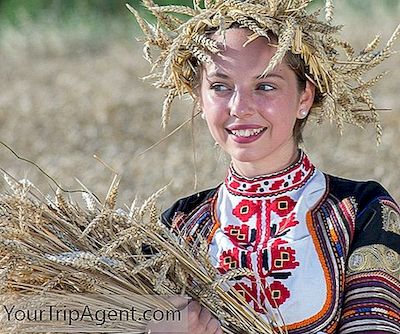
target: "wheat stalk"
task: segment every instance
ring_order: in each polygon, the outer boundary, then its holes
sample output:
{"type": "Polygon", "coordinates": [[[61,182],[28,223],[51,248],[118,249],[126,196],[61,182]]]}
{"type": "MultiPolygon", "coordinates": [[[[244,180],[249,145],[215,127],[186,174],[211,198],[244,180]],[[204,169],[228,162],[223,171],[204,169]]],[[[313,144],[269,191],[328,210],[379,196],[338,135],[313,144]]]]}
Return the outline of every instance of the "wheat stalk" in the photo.
{"type": "MultiPolygon", "coordinates": [[[[104,302],[104,293],[112,293],[120,296],[114,300],[108,300],[109,306],[116,307],[122,303],[120,299],[133,294],[141,296],[152,294],[180,294],[184,292],[197,299],[215,315],[219,317],[225,333],[275,333],[275,319],[261,318],[236,291],[228,288],[230,281],[239,275],[252,275],[248,269],[242,269],[222,275],[210,263],[205,242],[201,240],[197,246],[187,243],[177,230],[171,229],[160,223],[156,200],[164,188],[139,205],[134,201],[129,211],[115,208],[118,184],[117,178],[112,184],[104,205],[91,201],[89,212],[57,191],[50,205],[46,196],[39,197],[33,194],[32,189],[9,177],[10,193],[0,194],[0,229],[0,256],[5,261],[0,261],[0,284],[3,293],[20,293],[50,294],[55,298],[71,293],[81,298],[79,294],[86,292],[96,293],[85,299],[85,303],[94,307],[104,302]],[[29,218],[35,212],[36,219],[29,218]],[[143,251],[150,246],[152,251],[143,251]]],[[[115,325],[123,331],[143,331],[146,324],[138,321],[128,329],[127,324],[119,323],[115,325]]],[[[156,308],[160,302],[147,298],[139,305],[141,310],[156,308]]],[[[30,329],[63,328],[59,324],[36,324],[30,329]]],[[[23,329],[24,324],[19,324],[14,328],[1,329],[1,333],[17,332],[23,329]]],[[[78,324],[80,332],[93,329],[93,323],[78,324]]],[[[7,302],[13,301],[5,297],[7,302]]]]}

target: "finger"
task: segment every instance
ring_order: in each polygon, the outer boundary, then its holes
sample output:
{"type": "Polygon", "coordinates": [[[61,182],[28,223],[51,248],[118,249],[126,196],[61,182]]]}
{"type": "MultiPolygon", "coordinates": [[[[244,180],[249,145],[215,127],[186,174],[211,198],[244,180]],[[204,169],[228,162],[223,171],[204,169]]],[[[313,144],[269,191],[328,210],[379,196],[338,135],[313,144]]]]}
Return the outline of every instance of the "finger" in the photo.
{"type": "Polygon", "coordinates": [[[214,334],[223,334],[222,328],[220,328],[222,327],[218,328],[214,334]]]}
{"type": "Polygon", "coordinates": [[[202,307],[201,306],[197,301],[192,301],[188,304],[187,308],[188,310],[188,315],[189,323],[193,323],[198,322],[199,316],[201,312],[202,307]]]}
{"type": "Polygon", "coordinates": [[[217,330],[221,328],[220,323],[216,318],[212,317],[208,323],[206,329],[207,333],[213,333],[211,334],[217,333],[217,330]]]}
{"type": "Polygon", "coordinates": [[[175,296],[171,296],[167,298],[168,302],[170,302],[176,309],[181,310],[187,307],[189,302],[190,302],[190,298],[188,297],[175,296]]]}
{"type": "Polygon", "coordinates": [[[212,316],[209,310],[204,307],[201,307],[201,310],[199,316],[199,322],[203,324],[204,324],[205,327],[209,325],[208,324],[212,318],[212,316]]]}

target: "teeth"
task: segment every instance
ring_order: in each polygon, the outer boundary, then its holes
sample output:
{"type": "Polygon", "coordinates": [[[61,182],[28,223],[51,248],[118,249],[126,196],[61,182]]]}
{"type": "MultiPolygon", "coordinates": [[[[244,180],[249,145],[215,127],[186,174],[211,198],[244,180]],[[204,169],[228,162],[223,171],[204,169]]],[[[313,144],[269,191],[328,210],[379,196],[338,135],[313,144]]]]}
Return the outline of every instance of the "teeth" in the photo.
{"type": "Polygon", "coordinates": [[[259,134],[262,130],[263,132],[263,128],[257,128],[259,129],[254,129],[236,130],[231,130],[232,134],[233,134],[236,136],[244,137],[248,137],[253,136],[259,134]]]}

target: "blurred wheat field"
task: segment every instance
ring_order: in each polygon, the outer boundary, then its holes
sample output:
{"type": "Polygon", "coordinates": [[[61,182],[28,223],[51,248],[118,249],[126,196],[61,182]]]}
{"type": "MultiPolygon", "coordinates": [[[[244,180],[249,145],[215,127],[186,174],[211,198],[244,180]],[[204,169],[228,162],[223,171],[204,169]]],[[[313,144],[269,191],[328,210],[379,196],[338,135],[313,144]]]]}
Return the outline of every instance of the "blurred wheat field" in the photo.
{"type": "MultiPolygon", "coordinates": [[[[120,202],[129,205],[135,196],[147,197],[169,182],[169,188],[159,203],[164,208],[180,197],[194,192],[194,175],[197,175],[197,190],[215,186],[223,180],[229,160],[214,144],[202,119],[198,118],[156,147],[142,155],[138,155],[192,115],[191,101],[180,101],[174,105],[172,119],[167,130],[162,132],[160,117],[163,93],[139,79],[148,73],[149,68],[141,53],[142,46],[133,38],[137,35],[132,17],[132,32],[114,35],[114,29],[105,27],[103,37],[95,39],[83,21],[65,28],[53,21],[36,23],[28,21],[20,27],[2,27],[0,43],[0,139],[8,144],[20,155],[35,162],[67,189],[80,188],[76,178],[101,198],[105,196],[114,173],[92,157],[94,153],[121,174],[120,202]]],[[[391,112],[381,112],[381,119],[384,130],[381,146],[376,147],[374,129],[346,128],[341,137],[334,125],[325,124],[320,127],[312,123],[307,125],[304,146],[314,163],[323,171],[343,177],[364,180],[373,179],[382,183],[396,199],[400,201],[400,131],[400,113],[398,88],[400,83],[400,55],[397,54],[378,69],[391,72],[375,89],[377,106],[381,108],[390,108],[391,112]]],[[[344,33],[359,49],[364,48],[373,38],[377,32],[381,33],[385,43],[399,22],[400,4],[390,11],[377,4],[370,14],[351,12],[345,5],[337,6],[335,24],[345,24],[344,33]]],[[[0,167],[18,178],[27,177],[43,191],[48,192],[56,186],[34,167],[16,158],[5,147],[0,147],[0,167]]],[[[400,40],[395,48],[400,51],[400,40]]]]}

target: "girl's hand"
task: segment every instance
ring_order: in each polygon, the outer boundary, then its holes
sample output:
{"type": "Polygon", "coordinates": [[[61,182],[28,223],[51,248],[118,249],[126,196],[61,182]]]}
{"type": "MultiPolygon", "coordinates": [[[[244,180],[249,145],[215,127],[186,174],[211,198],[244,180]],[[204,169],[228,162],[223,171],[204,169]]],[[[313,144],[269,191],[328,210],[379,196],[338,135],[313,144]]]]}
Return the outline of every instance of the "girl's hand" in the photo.
{"type": "MultiPolygon", "coordinates": [[[[220,323],[206,308],[201,306],[197,301],[190,301],[188,305],[181,312],[187,312],[188,329],[188,333],[193,334],[223,334],[220,323]]],[[[150,322],[147,328],[147,333],[160,334],[183,334],[185,330],[177,331],[177,323],[165,321],[163,322],[150,322]]],[[[173,304],[179,309],[179,305],[187,305],[187,299],[182,297],[174,297],[173,304]]]]}
{"type": "Polygon", "coordinates": [[[209,310],[202,306],[196,301],[192,301],[187,305],[188,311],[188,325],[190,334],[202,334],[200,333],[209,334],[223,334],[221,327],[220,322],[211,314],[209,310]]]}

